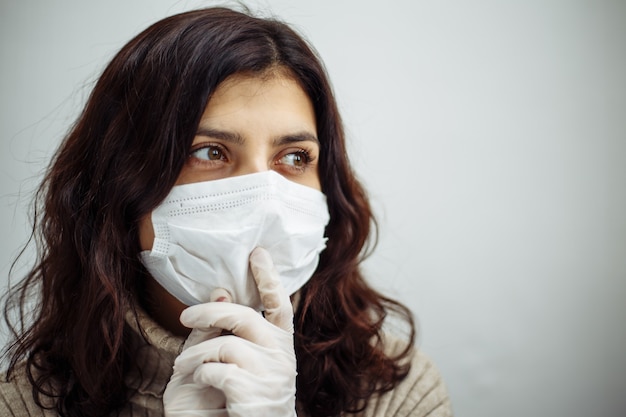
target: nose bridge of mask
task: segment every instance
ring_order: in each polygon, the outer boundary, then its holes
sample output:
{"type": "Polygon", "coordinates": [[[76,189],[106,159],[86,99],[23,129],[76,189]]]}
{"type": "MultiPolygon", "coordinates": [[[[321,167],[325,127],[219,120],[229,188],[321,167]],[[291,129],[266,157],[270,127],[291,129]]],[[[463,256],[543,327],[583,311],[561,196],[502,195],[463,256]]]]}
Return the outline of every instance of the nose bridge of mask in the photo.
{"type": "MultiPolygon", "coordinates": [[[[285,179],[279,174],[271,171],[209,182],[188,184],[174,187],[167,199],[153,212],[152,219],[155,237],[152,251],[156,254],[167,255],[170,236],[170,225],[173,218],[175,222],[191,220],[197,226],[196,219],[204,219],[204,228],[219,229],[222,223],[232,224],[233,219],[224,221],[223,217],[237,217],[242,211],[251,219],[239,219],[248,223],[254,220],[258,229],[260,242],[260,234],[267,230],[272,223],[283,220],[289,220],[284,209],[291,209],[299,212],[323,216],[323,211],[319,201],[308,201],[304,203],[298,200],[304,190],[290,187],[305,187],[285,179]],[[243,181],[238,188],[225,188],[221,181],[240,179],[254,176],[254,181],[243,181]],[[246,208],[249,204],[253,210],[246,208]],[[206,188],[211,188],[208,193],[206,188]]],[[[323,195],[312,188],[311,192],[323,195]]]]}

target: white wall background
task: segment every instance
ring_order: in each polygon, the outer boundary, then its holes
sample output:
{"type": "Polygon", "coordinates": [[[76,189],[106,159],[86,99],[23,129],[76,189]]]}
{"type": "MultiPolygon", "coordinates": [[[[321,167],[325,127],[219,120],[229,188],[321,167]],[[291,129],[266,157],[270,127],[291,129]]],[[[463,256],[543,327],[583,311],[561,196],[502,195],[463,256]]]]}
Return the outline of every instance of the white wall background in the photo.
{"type": "MultiPolygon", "coordinates": [[[[324,1],[284,0],[247,4],[269,10],[296,26],[315,45],[326,62],[346,123],[352,160],[370,192],[382,226],[379,248],[366,266],[375,285],[409,305],[420,319],[420,344],[436,361],[446,379],[457,416],[491,416],[612,417],[626,414],[626,44],[626,2],[569,0],[503,1],[324,1]]],[[[149,24],[164,16],[213,2],[151,0],[65,1],[2,0],[0,7],[0,277],[5,282],[11,261],[28,235],[27,209],[32,191],[47,160],[76,116],[103,66],[124,43],[149,24]]]]}

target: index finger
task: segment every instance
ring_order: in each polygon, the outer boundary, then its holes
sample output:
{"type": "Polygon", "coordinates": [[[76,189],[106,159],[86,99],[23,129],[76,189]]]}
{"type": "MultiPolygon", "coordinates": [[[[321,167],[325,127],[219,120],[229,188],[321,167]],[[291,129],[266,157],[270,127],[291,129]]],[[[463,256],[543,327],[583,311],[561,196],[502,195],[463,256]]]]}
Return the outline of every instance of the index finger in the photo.
{"type": "Polygon", "coordinates": [[[289,332],[293,331],[293,308],[290,301],[289,296],[283,287],[270,255],[268,251],[257,246],[252,252],[249,259],[251,270],[258,288],[262,303],[265,309],[265,317],[269,322],[282,329],[289,332]]]}

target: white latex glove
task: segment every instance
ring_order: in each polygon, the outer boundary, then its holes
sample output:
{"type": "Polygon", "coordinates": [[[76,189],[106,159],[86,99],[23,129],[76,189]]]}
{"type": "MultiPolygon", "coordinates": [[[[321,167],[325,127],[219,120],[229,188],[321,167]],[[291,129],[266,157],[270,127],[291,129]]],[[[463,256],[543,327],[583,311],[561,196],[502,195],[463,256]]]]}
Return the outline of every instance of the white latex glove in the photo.
{"type": "MultiPolygon", "coordinates": [[[[257,417],[296,416],[295,405],[296,360],[293,343],[293,309],[288,295],[283,288],[268,251],[257,247],[250,256],[250,264],[265,310],[265,317],[248,307],[230,303],[206,303],[187,308],[181,315],[181,323],[200,332],[207,339],[185,349],[175,361],[174,374],[180,375],[183,381],[192,381],[196,389],[185,393],[185,402],[189,403],[187,416],[212,416],[220,414],[206,414],[207,409],[198,414],[190,411],[206,405],[204,401],[195,397],[203,395],[200,387],[204,387],[211,396],[221,392],[225,396],[227,413],[231,417],[257,417]],[[230,331],[233,335],[210,338],[215,328],[230,331]]],[[[169,414],[166,407],[166,416],[179,416],[184,414],[169,414]]]]}
{"type": "MultiPolygon", "coordinates": [[[[165,417],[227,417],[225,396],[219,389],[202,384],[198,384],[193,381],[193,375],[183,373],[175,367],[173,374],[166,387],[163,397],[165,417]]],[[[211,328],[207,330],[193,329],[184,344],[183,351],[199,343],[219,336],[223,330],[218,328],[211,328]]],[[[233,299],[226,290],[218,289],[211,294],[211,301],[217,300],[229,302],[233,299]]]]}

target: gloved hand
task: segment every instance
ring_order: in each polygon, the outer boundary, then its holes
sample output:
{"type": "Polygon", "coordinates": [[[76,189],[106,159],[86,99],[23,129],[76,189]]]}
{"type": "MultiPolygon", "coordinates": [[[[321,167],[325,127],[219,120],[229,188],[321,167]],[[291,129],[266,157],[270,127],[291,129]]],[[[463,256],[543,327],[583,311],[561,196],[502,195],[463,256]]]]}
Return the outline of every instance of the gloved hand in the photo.
{"type": "MultiPolygon", "coordinates": [[[[256,248],[250,256],[250,264],[265,310],[265,318],[249,307],[228,303],[206,303],[187,308],[181,315],[181,321],[184,325],[202,333],[198,338],[204,340],[192,346],[187,347],[175,361],[173,381],[175,376],[180,375],[180,382],[194,384],[194,389],[181,390],[184,400],[174,399],[177,404],[189,403],[187,416],[215,416],[206,407],[206,401],[196,397],[209,393],[213,402],[216,389],[225,396],[227,412],[230,417],[257,417],[296,416],[295,403],[296,360],[293,343],[293,311],[288,295],[283,289],[269,253],[261,248],[256,248]],[[214,337],[215,328],[228,330],[232,335],[214,337]],[[197,407],[204,411],[196,414],[197,407]]],[[[170,414],[165,395],[166,416],[177,416],[183,414],[170,414]]],[[[183,409],[177,405],[176,412],[183,409]]]]}
{"type": "MultiPolygon", "coordinates": [[[[166,387],[163,397],[164,408],[166,417],[227,417],[225,394],[216,388],[195,383],[192,374],[184,374],[175,367],[173,374],[166,387]]],[[[199,343],[219,336],[223,330],[218,328],[210,328],[205,330],[193,329],[184,344],[183,351],[199,343]]],[[[224,301],[229,302],[233,299],[226,290],[218,289],[211,294],[211,301],[224,301]]]]}

